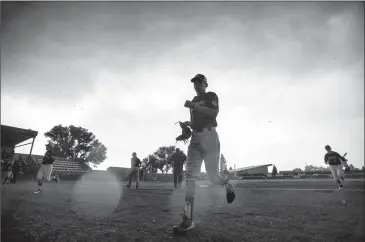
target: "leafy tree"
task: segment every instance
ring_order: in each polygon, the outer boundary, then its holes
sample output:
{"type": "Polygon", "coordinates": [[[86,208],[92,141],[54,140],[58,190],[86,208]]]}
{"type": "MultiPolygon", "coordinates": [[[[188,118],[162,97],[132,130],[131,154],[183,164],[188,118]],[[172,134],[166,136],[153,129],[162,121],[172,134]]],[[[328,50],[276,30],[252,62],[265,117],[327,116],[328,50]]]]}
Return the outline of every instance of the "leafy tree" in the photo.
{"type": "Polygon", "coordinates": [[[224,156],[225,155],[221,154],[220,163],[219,169],[220,173],[221,173],[223,174],[226,169],[227,171],[227,161],[224,156]]]}
{"type": "Polygon", "coordinates": [[[162,173],[166,172],[166,173],[171,169],[172,165],[172,158],[171,160],[172,155],[176,152],[176,147],[174,146],[161,146],[163,147],[159,147],[157,151],[155,151],[153,155],[157,158],[158,162],[158,169],[161,170],[162,173]]]}
{"type": "Polygon", "coordinates": [[[71,125],[67,127],[68,126],[56,125],[49,131],[44,134],[46,138],[51,139],[47,142],[54,145],[53,152],[58,156],[70,159],[79,160],[84,162],[93,164],[95,167],[105,161],[107,152],[107,148],[97,139],[93,133],[84,128],[71,125]]]}
{"type": "Polygon", "coordinates": [[[302,172],[304,171],[300,168],[297,168],[293,169],[293,172],[302,172]]]}
{"type": "Polygon", "coordinates": [[[305,172],[310,171],[308,172],[313,171],[329,171],[329,167],[317,166],[310,165],[306,165],[304,171],[307,171],[305,172]]]}
{"type": "Polygon", "coordinates": [[[276,175],[278,172],[276,167],[274,164],[272,171],[272,176],[276,176],[276,175]]]}
{"type": "Polygon", "coordinates": [[[142,159],[141,162],[141,169],[146,170],[148,170],[148,157],[146,157],[142,159]]]}
{"type": "Polygon", "coordinates": [[[149,156],[143,159],[142,162],[142,169],[144,169],[153,173],[156,173],[158,169],[158,162],[157,158],[153,155],[149,155],[149,156]]]}

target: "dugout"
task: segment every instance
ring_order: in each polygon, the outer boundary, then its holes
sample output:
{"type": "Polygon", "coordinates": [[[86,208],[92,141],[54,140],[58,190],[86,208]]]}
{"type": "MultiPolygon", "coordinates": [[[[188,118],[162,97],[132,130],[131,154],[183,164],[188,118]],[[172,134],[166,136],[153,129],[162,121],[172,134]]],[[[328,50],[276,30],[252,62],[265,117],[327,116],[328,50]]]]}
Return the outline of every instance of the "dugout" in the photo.
{"type": "Polygon", "coordinates": [[[15,148],[27,145],[31,145],[29,154],[27,158],[25,159],[20,159],[27,164],[27,161],[31,155],[32,152],[35,139],[38,134],[38,132],[30,129],[25,129],[14,127],[3,125],[1,125],[1,160],[5,162],[6,161],[12,161],[14,160],[15,148]],[[24,142],[29,140],[32,139],[32,141],[24,144],[21,144],[24,142]]]}

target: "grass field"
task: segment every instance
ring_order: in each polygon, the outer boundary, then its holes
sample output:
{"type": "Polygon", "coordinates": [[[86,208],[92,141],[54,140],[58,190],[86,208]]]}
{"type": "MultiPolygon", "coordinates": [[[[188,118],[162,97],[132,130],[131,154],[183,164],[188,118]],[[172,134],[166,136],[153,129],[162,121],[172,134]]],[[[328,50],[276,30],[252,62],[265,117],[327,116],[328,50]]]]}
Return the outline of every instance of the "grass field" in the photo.
{"type": "Polygon", "coordinates": [[[44,242],[91,241],[198,241],[260,241],[264,242],[277,241],[283,242],[308,241],[330,241],[364,241],[364,180],[346,180],[344,191],[338,191],[333,180],[288,180],[236,181],[236,201],[232,204],[225,203],[224,190],[219,187],[197,188],[195,207],[195,217],[196,229],[190,232],[184,237],[177,237],[172,234],[172,226],[180,222],[180,213],[184,205],[184,190],[174,190],[172,184],[148,183],[141,183],[139,190],[125,188],[125,183],[110,182],[106,183],[61,182],[60,184],[46,183],[42,194],[30,194],[36,187],[36,182],[20,181],[16,185],[1,186],[1,231],[2,241],[11,242],[16,241],[25,242],[40,241],[44,242]]]}

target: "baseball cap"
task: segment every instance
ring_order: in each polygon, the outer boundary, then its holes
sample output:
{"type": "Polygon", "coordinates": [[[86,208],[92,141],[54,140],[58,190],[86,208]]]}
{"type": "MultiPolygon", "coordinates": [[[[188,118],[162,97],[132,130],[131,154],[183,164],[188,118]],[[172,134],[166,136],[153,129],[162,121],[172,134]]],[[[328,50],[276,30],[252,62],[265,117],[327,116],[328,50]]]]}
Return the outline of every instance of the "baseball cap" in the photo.
{"type": "Polygon", "coordinates": [[[327,146],[326,144],[325,149],[331,149],[331,148],[328,144],[327,146]]]}
{"type": "Polygon", "coordinates": [[[192,81],[190,82],[194,82],[193,83],[197,81],[205,82],[206,84],[207,85],[208,85],[207,80],[207,78],[202,74],[198,74],[190,80],[192,81]]]}

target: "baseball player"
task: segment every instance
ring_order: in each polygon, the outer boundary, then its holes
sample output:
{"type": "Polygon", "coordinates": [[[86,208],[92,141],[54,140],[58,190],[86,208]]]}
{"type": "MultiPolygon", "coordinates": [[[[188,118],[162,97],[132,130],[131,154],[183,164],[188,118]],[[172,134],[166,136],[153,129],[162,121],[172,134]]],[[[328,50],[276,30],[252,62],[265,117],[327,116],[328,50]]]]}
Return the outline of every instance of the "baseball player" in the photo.
{"type": "Polygon", "coordinates": [[[340,189],[344,188],[343,187],[342,181],[344,181],[343,172],[343,167],[342,162],[346,162],[347,160],[336,152],[334,150],[333,152],[331,148],[328,144],[327,146],[326,144],[325,149],[327,152],[324,157],[324,159],[325,163],[329,165],[330,167],[331,172],[338,184],[338,188],[340,189]]]}
{"type": "Polygon", "coordinates": [[[47,144],[46,146],[46,150],[47,150],[43,159],[40,169],[39,169],[36,177],[38,185],[38,189],[33,193],[40,193],[42,188],[43,183],[42,180],[50,181],[51,179],[56,182],[59,183],[59,179],[58,176],[51,176],[53,168],[53,164],[55,160],[55,157],[53,152],[52,151],[53,146],[51,144],[47,144]]]}
{"type": "Polygon", "coordinates": [[[17,180],[18,176],[19,173],[21,169],[21,165],[20,160],[15,160],[13,164],[12,171],[13,173],[11,183],[15,184],[17,180]]]}
{"type": "Polygon", "coordinates": [[[173,167],[174,187],[177,188],[181,188],[182,178],[183,174],[183,167],[184,163],[186,160],[186,155],[178,148],[177,148],[175,153],[171,156],[173,167]]]}
{"type": "Polygon", "coordinates": [[[13,175],[13,161],[11,160],[6,160],[8,161],[4,161],[2,168],[2,170],[5,174],[5,177],[3,183],[4,184],[6,185],[11,182],[13,175]]]}
{"type": "Polygon", "coordinates": [[[133,177],[134,176],[136,176],[136,189],[138,189],[139,185],[139,171],[141,163],[141,161],[137,156],[136,152],[134,152],[132,153],[131,164],[131,171],[129,175],[129,185],[128,183],[127,187],[130,188],[133,177]]]}
{"type": "Polygon", "coordinates": [[[183,123],[192,128],[192,135],[188,149],[187,158],[186,188],[185,203],[185,208],[182,217],[182,221],[180,225],[174,226],[173,230],[177,234],[183,234],[194,227],[193,220],[193,209],[195,193],[195,185],[197,177],[200,175],[202,162],[204,160],[205,166],[210,182],[216,185],[220,185],[225,186],[226,192],[226,198],[228,203],[232,203],[235,198],[235,192],[233,187],[229,180],[223,177],[219,172],[220,143],[218,134],[216,131],[217,123],[216,118],[219,111],[219,103],[218,96],[213,92],[206,92],[206,88],[208,87],[207,78],[201,74],[197,74],[191,81],[197,94],[192,101],[186,101],[184,106],[190,109],[190,120],[183,123]]]}
{"type": "Polygon", "coordinates": [[[3,162],[2,165],[2,171],[5,173],[5,177],[3,182],[6,186],[13,178],[13,167],[14,159],[13,161],[14,153],[14,149],[11,147],[6,147],[2,150],[2,154],[1,154],[3,162]]]}

